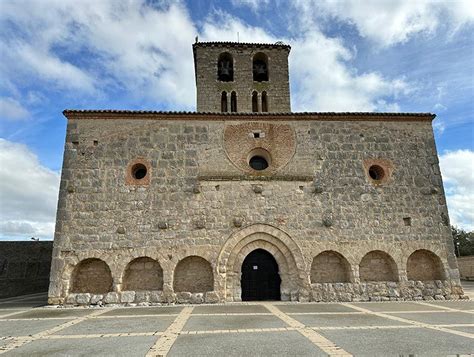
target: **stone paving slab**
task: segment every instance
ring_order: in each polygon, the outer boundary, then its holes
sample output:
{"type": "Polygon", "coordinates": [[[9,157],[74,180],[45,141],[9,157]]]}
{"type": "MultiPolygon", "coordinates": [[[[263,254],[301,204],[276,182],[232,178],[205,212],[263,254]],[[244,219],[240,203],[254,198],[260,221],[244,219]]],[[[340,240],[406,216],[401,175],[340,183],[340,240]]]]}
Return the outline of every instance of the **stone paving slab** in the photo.
{"type": "Polygon", "coordinates": [[[225,316],[191,316],[183,328],[184,331],[193,331],[216,330],[241,329],[252,329],[265,328],[286,327],[286,324],[278,318],[274,316],[258,315],[250,315],[246,316],[238,315],[233,316],[229,315],[225,316]]]}
{"type": "Polygon", "coordinates": [[[174,321],[175,317],[171,316],[163,316],[159,317],[132,317],[124,319],[94,318],[88,319],[75,325],[62,330],[57,333],[59,335],[71,335],[94,334],[124,333],[137,332],[150,332],[163,331],[174,321]]]}
{"type": "Polygon", "coordinates": [[[391,313],[387,315],[402,317],[402,318],[425,323],[430,324],[469,324],[474,323],[474,315],[466,313],[458,312],[449,312],[445,312],[435,313],[407,313],[403,314],[391,313]]]}
{"type": "Polygon", "coordinates": [[[179,314],[184,307],[172,306],[161,306],[159,307],[143,307],[123,308],[119,308],[111,310],[101,315],[104,316],[124,316],[145,315],[149,315],[172,314],[179,314]]]}
{"type": "MultiPolygon", "coordinates": [[[[366,303],[351,303],[351,305],[358,306],[375,312],[398,311],[428,311],[437,310],[437,307],[424,305],[412,302],[384,302],[380,303],[376,302],[370,302],[366,303]]],[[[442,310],[440,307],[439,309],[441,312],[442,310]]]]}
{"type": "Polygon", "coordinates": [[[193,314],[205,314],[212,313],[210,314],[223,313],[250,313],[248,314],[257,313],[270,313],[264,306],[258,305],[215,305],[217,306],[210,305],[205,306],[196,306],[193,311],[193,314]]]}
{"type": "Polygon", "coordinates": [[[84,339],[72,339],[68,338],[49,340],[37,340],[5,354],[5,356],[62,356],[101,356],[105,357],[116,356],[144,356],[157,338],[153,336],[146,336],[132,337],[127,336],[123,337],[95,338],[89,338],[85,341],[84,339]]]}
{"type": "Polygon", "coordinates": [[[395,357],[413,355],[434,357],[461,354],[469,354],[474,352],[474,347],[473,340],[468,338],[442,332],[420,328],[381,329],[361,330],[318,330],[319,333],[332,341],[350,353],[357,356],[382,356],[386,357],[391,356],[395,357]]]}
{"type": "Polygon", "coordinates": [[[299,333],[295,331],[289,331],[285,332],[260,332],[229,334],[214,334],[180,335],[171,349],[169,355],[174,357],[183,356],[254,356],[328,356],[299,333]]]}
{"type": "Polygon", "coordinates": [[[59,319],[50,319],[46,320],[29,320],[7,321],[0,321],[0,337],[15,336],[26,336],[37,333],[56,326],[64,323],[71,320],[59,319]]]}
{"type": "Polygon", "coordinates": [[[73,317],[71,318],[87,315],[91,313],[96,310],[90,309],[53,309],[47,308],[45,309],[40,308],[34,309],[22,313],[16,314],[6,318],[13,319],[19,319],[40,318],[44,318],[73,317]]]}
{"type": "Polygon", "coordinates": [[[461,301],[430,301],[429,304],[434,305],[440,306],[441,307],[445,307],[457,309],[462,310],[473,310],[474,312],[474,301],[467,301],[463,300],[461,301]]]}
{"type": "Polygon", "coordinates": [[[364,314],[352,315],[331,314],[325,315],[290,315],[291,317],[307,326],[314,327],[332,327],[337,326],[341,327],[362,326],[396,326],[398,325],[403,326],[407,325],[405,323],[391,320],[381,317],[364,314]]]}
{"type": "Polygon", "coordinates": [[[288,313],[307,313],[316,312],[314,313],[323,312],[357,312],[357,311],[349,307],[338,304],[328,304],[324,303],[320,304],[316,304],[305,304],[283,305],[274,305],[283,312],[288,313]]]}

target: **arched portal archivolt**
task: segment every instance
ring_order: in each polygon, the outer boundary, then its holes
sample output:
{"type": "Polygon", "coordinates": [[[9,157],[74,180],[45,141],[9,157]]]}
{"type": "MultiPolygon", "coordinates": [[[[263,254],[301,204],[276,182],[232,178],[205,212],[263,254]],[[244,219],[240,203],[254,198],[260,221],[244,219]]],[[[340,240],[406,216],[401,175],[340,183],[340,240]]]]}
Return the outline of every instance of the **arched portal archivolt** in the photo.
{"type": "Polygon", "coordinates": [[[281,292],[282,300],[288,300],[291,294],[297,294],[301,288],[309,288],[309,281],[306,272],[304,259],[300,248],[294,240],[286,233],[272,226],[264,224],[257,224],[245,228],[232,235],[225,243],[219,255],[218,261],[217,272],[221,277],[220,281],[224,284],[218,290],[225,292],[225,300],[230,301],[240,301],[241,297],[241,270],[243,261],[249,253],[257,249],[263,249],[271,253],[277,262],[279,267],[281,280],[281,292]]]}

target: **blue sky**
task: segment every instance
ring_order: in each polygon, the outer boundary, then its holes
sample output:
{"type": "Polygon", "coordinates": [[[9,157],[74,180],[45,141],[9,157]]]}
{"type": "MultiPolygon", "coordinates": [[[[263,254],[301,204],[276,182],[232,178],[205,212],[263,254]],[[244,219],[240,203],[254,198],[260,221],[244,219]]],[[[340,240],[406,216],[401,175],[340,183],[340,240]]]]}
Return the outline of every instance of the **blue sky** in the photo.
{"type": "Polygon", "coordinates": [[[66,123],[61,113],[66,108],[89,109],[195,110],[195,91],[192,46],[196,35],[202,41],[224,41],[259,42],[284,41],[292,46],[290,57],[290,79],[293,111],[357,111],[432,112],[437,114],[434,127],[452,223],[468,230],[474,230],[474,5],[469,1],[372,0],[360,1],[277,1],[261,0],[199,1],[33,0],[3,0],[0,7],[0,239],[52,238],[66,123]]]}

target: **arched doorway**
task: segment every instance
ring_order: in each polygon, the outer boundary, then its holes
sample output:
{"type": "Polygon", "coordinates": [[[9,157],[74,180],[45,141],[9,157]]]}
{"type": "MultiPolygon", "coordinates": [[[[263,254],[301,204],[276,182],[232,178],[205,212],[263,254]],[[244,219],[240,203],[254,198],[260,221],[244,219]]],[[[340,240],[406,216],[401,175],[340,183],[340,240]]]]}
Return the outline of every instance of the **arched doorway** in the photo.
{"type": "Polygon", "coordinates": [[[242,264],[242,268],[241,285],[242,293],[241,297],[242,301],[281,300],[280,290],[281,278],[280,278],[278,265],[274,257],[268,251],[261,249],[256,249],[246,256],[242,264]]]}

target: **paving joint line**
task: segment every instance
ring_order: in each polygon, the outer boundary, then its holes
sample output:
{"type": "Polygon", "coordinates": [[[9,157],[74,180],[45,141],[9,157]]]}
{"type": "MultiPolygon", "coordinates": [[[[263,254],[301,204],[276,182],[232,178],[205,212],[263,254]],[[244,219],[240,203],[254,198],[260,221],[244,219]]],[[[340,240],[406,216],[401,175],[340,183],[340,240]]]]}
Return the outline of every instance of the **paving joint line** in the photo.
{"type": "Polygon", "coordinates": [[[453,330],[443,327],[438,326],[440,325],[432,325],[425,323],[413,320],[411,320],[379,312],[372,311],[349,303],[342,303],[342,305],[370,314],[380,317],[405,323],[417,326],[421,328],[425,328],[434,330],[441,331],[469,338],[474,339],[474,334],[453,330]]]}
{"type": "Polygon", "coordinates": [[[248,312],[250,313],[193,313],[192,316],[270,316],[274,314],[270,313],[252,313],[248,312]]]}
{"type": "Polygon", "coordinates": [[[74,319],[78,316],[73,316],[71,317],[56,317],[36,318],[8,318],[4,319],[0,318],[0,322],[7,321],[7,322],[18,321],[35,321],[54,320],[69,320],[74,319]]]}
{"type": "Polygon", "coordinates": [[[0,321],[4,320],[7,317],[12,316],[18,314],[19,314],[30,311],[30,309],[26,309],[28,310],[24,310],[10,313],[10,314],[1,315],[0,317],[0,321]]]}
{"type": "Polygon", "coordinates": [[[166,356],[175,342],[187,321],[190,317],[194,308],[195,307],[184,307],[173,322],[161,335],[153,346],[151,347],[146,355],[147,357],[158,356],[166,356]]]}
{"type": "Polygon", "coordinates": [[[21,296],[13,297],[8,298],[0,299],[0,305],[3,303],[22,301],[36,298],[37,297],[42,297],[40,296],[46,297],[47,295],[47,293],[33,293],[35,294],[30,294],[21,296]]]}
{"type": "Polygon", "coordinates": [[[129,318],[133,318],[137,317],[141,318],[146,317],[152,317],[156,318],[164,316],[167,317],[175,317],[179,315],[180,314],[139,314],[137,315],[123,315],[97,316],[96,319],[120,319],[125,318],[125,319],[129,318]]]}
{"type": "Polygon", "coordinates": [[[153,332],[130,332],[112,333],[90,334],[66,335],[49,335],[42,338],[44,339],[78,339],[99,338],[122,337],[148,336],[159,336],[163,333],[157,331],[153,332]]]}
{"type": "Polygon", "coordinates": [[[0,354],[2,354],[25,345],[36,340],[42,339],[49,335],[51,335],[68,327],[75,325],[88,319],[99,315],[112,310],[108,309],[101,309],[101,310],[93,312],[90,314],[83,316],[77,318],[48,329],[44,330],[32,335],[25,338],[21,337],[15,337],[11,343],[5,345],[0,347],[0,354]]]}
{"type": "Polygon", "coordinates": [[[446,306],[431,304],[432,303],[422,302],[418,301],[417,304],[433,307],[436,307],[447,312],[460,312],[473,314],[474,312],[469,310],[462,310],[453,308],[446,306]]]}
{"type": "Polygon", "coordinates": [[[361,312],[287,312],[285,314],[290,315],[288,316],[297,315],[362,315],[365,313],[361,312]]]}
{"type": "Polygon", "coordinates": [[[330,356],[352,356],[351,354],[340,347],[328,339],[318,333],[313,329],[306,326],[285,313],[279,309],[274,305],[270,303],[262,303],[263,307],[264,306],[277,317],[289,325],[289,327],[297,331],[306,338],[317,347],[325,352],[330,356]]]}

